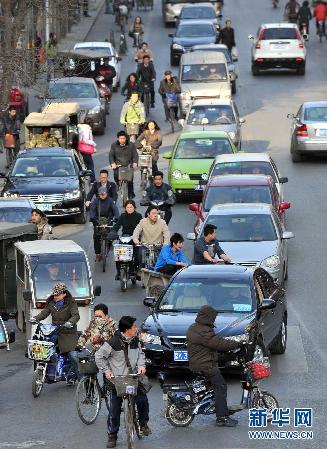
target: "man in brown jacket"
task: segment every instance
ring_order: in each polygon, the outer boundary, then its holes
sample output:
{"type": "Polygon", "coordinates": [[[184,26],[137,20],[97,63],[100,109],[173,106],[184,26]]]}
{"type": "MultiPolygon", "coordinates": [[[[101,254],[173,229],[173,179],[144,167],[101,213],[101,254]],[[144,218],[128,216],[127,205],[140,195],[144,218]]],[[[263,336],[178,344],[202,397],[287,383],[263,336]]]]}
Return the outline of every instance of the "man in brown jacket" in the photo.
{"type": "Polygon", "coordinates": [[[228,340],[220,336],[214,332],[214,323],[218,312],[210,306],[202,306],[199,311],[196,318],[195,323],[190,326],[187,333],[187,346],[189,358],[189,366],[192,371],[207,377],[214,388],[215,400],[216,424],[219,426],[236,427],[238,421],[229,417],[227,405],[227,386],[222,375],[218,367],[218,352],[226,352],[238,348],[240,343],[232,340],[228,340]]]}

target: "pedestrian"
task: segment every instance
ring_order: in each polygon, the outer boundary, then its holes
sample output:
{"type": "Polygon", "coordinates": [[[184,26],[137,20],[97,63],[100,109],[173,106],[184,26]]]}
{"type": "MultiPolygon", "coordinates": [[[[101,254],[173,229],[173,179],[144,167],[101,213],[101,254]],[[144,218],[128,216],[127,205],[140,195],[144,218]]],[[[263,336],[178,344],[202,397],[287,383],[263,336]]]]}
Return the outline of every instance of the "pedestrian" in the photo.
{"type": "Polygon", "coordinates": [[[212,224],[205,224],[203,231],[203,236],[197,239],[194,245],[194,258],[193,263],[197,265],[198,264],[215,264],[219,263],[219,259],[216,258],[216,255],[227,263],[231,262],[230,258],[225,254],[223,250],[220,246],[218,240],[216,239],[217,235],[217,227],[212,224]]]}
{"type": "Polygon", "coordinates": [[[127,78],[121,90],[121,94],[126,97],[127,100],[129,100],[131,96],[132,93],[137,93],[140,97],[142,94],[142,89],[137,77],[136,73],[130,73],[127,78]]]}
{"type": "MultiPolygon", "coordinates": [[[[132,167],[134,170],[137,166],[138,160],[138,155],[135,144],[129,141],[127,133],[124,131],[119,131],[117,134],[117,141],[111,145],[109,153],[109,162],[111,167],[114,171],[114,179],[116,183],[118,190],[119,188],[119,178],[118,174],[119,166],[126,167],[132,167]]],[[[132,199],[135,197],[133,180],[128,182],[128,198],[132,199]]]]}
{"type": "Polygon", "coordinates": [[[142,20],[143,19],[139,16],[136,16],[134,21],[129,31],[129,36],[133,38],[134,44],[133,42],[133,47],[137,47],[137,39],[135,33],[137,33],[139,34],[139,38],[138,42],[142,42],[144,33],[144,26],[142,20]]]}
{"type": "Polygon", "coordinates": [[[91,17],[88,12],[89,12],[89,1],[87,0],[83,0],[83,13],[84,17],[89,17],[87,18],[91,17]]]}
{"type": "Polygon", "coordinates": [[[44,212],[39,209],[35,208],[36,209],[32,209],[31,215],[31,219],[30,221],[37,226],[37,232],[39,241],[40,240],[50,240],[51,238],[52,233],[52,229],[50,225],[48,224],[48,220],[44,212]]]}
{"type": "Polygon", "coordinates": [[[225,23],[225,27],[221,30],[219,37],[219,42],[227,46],[230,52],[232,52],[232,48],[236,46],[234,29],[232,27],[232,23],[230,19],[227,19],[225,23]]]}
{"type": "Polygon", "coordinates": [[[143,147],[148,146],[152,147],[150,152],[152,159],[152,175],[158,171],[158,167],[157,163],[159,158],[159,149],[162,144],[162,140],[160,132],[160,128],[157,123],[153,120],[149,120],[145,125],[143,131],[137,139],[136,142],[136,147],[142,150],[143,147]]]}
{"type": "Polygon", "coordinates": [[[49,40],[45,42],[44,48],[45,48],[46,59],[47,65],[47,80],[50,81],[50,79],[54,78],[55,70],[55,66],[57,54],[57,41],[55,36],[53,32],[51,32],[49,36],[49,40]]]}
{"type": "Polygon", "coordinates": [[[84,118],[84,123],[77,124],[78,130],[78,142],[77,149],[81,154],[85,164],[86,168],[92,172],[90,180],[93,184],[95,182],[95,178],[94,163],[92,155],[96,152],[96,144],[93,138],[92,127],[92,120],[88,117],[84,118]]]}
{"type": "MultiPolygon", "coordinates": [[[[170,115],[166,100],[167,94],[174,94],[179,95],[181,92],[181,88],[176,78],[172,76],[172,72],[168,69],[164,74],[164,78],[161,80],[158,92],[161,95],[164,106],[165,116],[166,121],[170,121],[170,115]]],[[[178,106],[174,106],[173,108],[175,115],[176,122],[178,119],[178,106]]]]}
{"type": "Polygon", "coordinates": [[[190,263],[185,255],[182,250],[183,246],[184,239],[182,235],[178,233],[174,233],[170,239],[170,245],[166,245],[162,247],[161,251],[157,260],[154,270],[164,274],[170,275],[174,274],[181,269],[188,267],[190,263]]]}
{"type": "MultiPolygon", "coordinates": [[[[122,397],[118,397],[116,391],[114,384],[111,380],[113,376],[119,376],[126,375],[130,373],[137,373],[143,376],[146,372],[145,361],[145,356],[141,344],[137,335],[138,331],[136,324],[136,318],[129,316],[123,316],[119,321],[118,327],[119,331],[109,341],[104,343],[95,354],[95,361],[100,371],[104,374],[105,380],[110,390],[110,395],[108,403],[108,419],[107,423],[108,435],[107,448],[112,448],[116,447],[119,428],[122,403],[122,397]]],[[[137,394],[134,399],[137,409],[137,416],[140,427],[140,431],[143,436],[147,436],[152,432],[148,426],[149,416],[149,403],[146,393],[138,389],[137,394]]]]}
{"type": "Polygon", "coordinates": [[[109,173],[107,169],[101,169],[99,175],[99,180],[94,182],[86,197],[86,207],[89,207],[91,201],[94,196],[98,196],[98,191],[100,187],[104,187],[107,189],[108,195],[116,204],[118,197],[116,185],[115,183],[110,181],[109,177],[109,173]]]}
{"type": "MultiPolygon", "coordinates": [[[[154,82],[156,78],[156,74],[155,69],[153,63],[150,59],[149,55],[143,55],[143,61],[138,67],[136,74],[141,86],[143,93],[145,89],[144,85],[147,85],[150,92],[151,98],[151,108],[155,108],[155,99],[154,82]]],[[[144,94],[142,94],[142,103],[144,100],[144,94]]]]}
{"type": "Polygon", "coordinates": [[[17,116],[17,112],[14,106],[9,106],[7,111],[3,117],[3,123],[2,134],[4,137],[4,147],[6,151],[6,157],[7,161],[6,168],[9,168],[14,159],[17,155],[20,149],[20,134],[21,126],[20,121],[17,116]]]}

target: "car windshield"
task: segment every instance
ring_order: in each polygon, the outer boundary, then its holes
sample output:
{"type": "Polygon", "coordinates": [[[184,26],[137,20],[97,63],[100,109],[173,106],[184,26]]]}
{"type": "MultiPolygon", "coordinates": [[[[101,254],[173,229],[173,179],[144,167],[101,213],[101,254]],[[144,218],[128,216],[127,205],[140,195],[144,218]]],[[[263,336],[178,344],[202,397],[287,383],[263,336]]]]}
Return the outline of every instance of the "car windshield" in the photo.
{"type": "Polygon", "coordinates": [[[186,24],[181,24],[178,28],[176,33],[176,37],[181,38],[205,37],[211,37],[209,36],[215,37],[215,32],[213,27],[210,23],[206,23],[190,24],[184,23],[186,24]]]}
{"type": "Polygon", "coordinates": [[[11,176],[16,177],[60,177],[75,176],[76,173],[72,158],[68,157],[54,156],[47,156],[29,157],[17,158],[11,173],[11,176]]]}
{"type": "Polygon", "coordinates": [[[180,140],[173,159],[209,159],[214,158],[218,155],[228,153],[232,153],[231,145],[228,139],[223,137],[221,138],[205,138],[183,139],[180,140]]]}
{"type": "Polygon", "coordinates": [[[267,161],[239,161],[241,162],[235,161],[237,162],[232,162],[220,163],[216,164],[212,173],[212,176],[220,175],[241,174],[262,174],[267,176],[271,176],[275,183],[278,180],[274,171],[271,164],[267,161]]]}
{"type": "Polygon", "coordinates": [[[93,84],[89,83],[80,83],[76,82],[72,83],[67,82],[67,83],[61,82],[63,83],[51,83],[49,86],[49,98],[63,99],[72,98],[97,98],[97,92],[93,84]]]}
{"type": "Polygon", "coordinates": [[[206,224],[213,224],[218,227],[219,237],[218,235],[219,242],[240,242],[273,241],[277,240],[276,231],[272,219],[270,215],[256,214],[236,214],[234,215],[209,215],[206,224]]]}
{"type": "Polygon", "coordinates": [[[31,218],[31,208],[25,207],[16,207],[12,206],[14,207],[0,207],[0,222],[24,223],[28,223],[31,218]]]}
{"type": "Polygon", "coordinates": [[[7,342],[6,335],[4,327],[4,324],[1,319],[0,322],[0,347],[6,344],[7,342]]]}
{"type": "Polygon", "coordinates": [[[193,7],[189,8],[185,7],[182,10],[180,17],[180,21],[182,19],[215,19],[216,15],[214,9],[210,7],[193,7]]]}
{"type": "Polygon", "coordinates": [[[103,53],[108,54],[108,56],[114,55],[113,54],[110,47],[93,47],[79,46],[74,49],[76,50],[85,50],[90,51],[103,53]]]}
{"type": "Polygon", "coordinates": [[[306,107],[304,113],[304,120],[306,121],[319,122],[327,122],[327,107],[306,107]]]}
{"type": "Polygon", "coordinates": [[[280,27],[282,28],[269,28],[264,30],[262,35],[261,40],[268,40],[293,39],[297,39],[296,30],[295,28],[286,28],[280,27]]]}
{"type": "Polygon", "coordinates": [[[69,291],[74,298],[90,298],[90,290],[89,275],[84,254],[64,253],[35,256],[32,256],[31,260],[34,286],[37,299],[45,299],[50,295],[53,288],[56,283],[61,282],[65,283],[69,291]]]}
{"type": "Polygon", "coordinates": [[[204,209],[206,211],[210,210],[212,206],[217,204],[236,203],[264,203],[271,204],[272,202],[271,194],[269,186],[264,185],[256,186],[251,185],[247,186],[210,186],[207,191],[205,200],[204,209]]]}
{"type": "Polygon", "coordinates": [[[213,64],[200,64],[184,65],[182,71],[182,82],[212,82],[222,80],[226,80],[227,78],[226,68],[225,64],[221,63],[217,63],[213,64]]]}
{"type": "Polygon", "coordinates": [[[209,106],[193,106],[190,111],[187,120],[187,124],[192,125],[199,125],[204,124],[203,119],[208,119],[208,125],[226,125],[235,123],[235,118],[232,107],[228,105],[211,105],[209,106]]]}
{"type": "Polygon", "coordinates": [[[186,279],[182,282],[178,282],[178,279],[169,286],[162,298],[159,304],[159,311],[164,312],[176,311],[187,312],[197,312],[203,305],[209,305],[214,308],[219,312],[246,313],[251,312],[254,305],[250,287],[246,282],[232,281],[220,281],[214,278],[206,278],[192,280],[186,279]]]}

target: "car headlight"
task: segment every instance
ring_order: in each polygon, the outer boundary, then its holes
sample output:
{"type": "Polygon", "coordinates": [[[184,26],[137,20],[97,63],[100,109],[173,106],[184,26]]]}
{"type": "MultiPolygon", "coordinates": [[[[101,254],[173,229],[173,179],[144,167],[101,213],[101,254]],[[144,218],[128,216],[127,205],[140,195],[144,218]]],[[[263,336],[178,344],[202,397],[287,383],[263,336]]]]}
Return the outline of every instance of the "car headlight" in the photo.
{"type": "Polygon", "coordinates": [[[97,106],[93,108],[88,110],[88,113],[91,114],[96,114],[100,112],[101,108],[100,106],[97,106]]]}
{"type": "Polygon", "coordinates": [[[182,174],[180,170],[174,170],[172,173],[172,177],[177,180],[181,179],[182,178],[182,174]]]}
{"type": "Polygon", "coordinates": [[[189,179],[189,175],[187,173],[183,173],[185,174],[182,174],[182,179],[186,180],[189,179]]]}
{"type": "Polygon", "coordinates": [[[235,132],[228,132],[229,137],[233,140],[234,140],[236,136],[235,132]]]}
{"type": "Polygon", "coordinates": [[[188,92],[182,92],[181,95],[181,99],[184,100],[191,100],[191,94],[188,92]]]}
{"type": "Polygon", "coordinates": [[[248,343],[249,341],[249,334],[245,333],[246,334],[241,334],[233,336],[223,337],[227,340],[232,340],[238,342],[244,342],[248,343]]]}
{"type": "Polygon", "coordinates": [[[172,45],[172,48],[175,50],[182,50],[184,49],[182,45],[175,43],[172,45]]]}
{"type": "Polygon", "coordinates": [[[66,192],[64,195],[64,200],[68,200],[79,199],[80,197],[80,191],[78,190],[72,190],[74,191],[66,192]]]}
{"type": "Polygon", "coordinates": [[[17,198],[19,197],[19,193],[18,193],[7,191],[6,193],[5,191],[3,196],[9,198],[9,197],[12,198],[17,198]]]}
{"type": "Polygon", "coordinates": [[[262,261],[261,266],[265,267],[269,269],[275,269],[279,267],[280,263],[280,259],[278,255],[273,255],[267,258],[262,261]]]}
{"type": "Polygon", "coordinates": [[[141,341],[144,343],[152,344],[156,344],[160,345],[161,344],[161,340],[159,336],[147,333],[148,332],[141,332],[139,336],[140,341],[141,341]]]}

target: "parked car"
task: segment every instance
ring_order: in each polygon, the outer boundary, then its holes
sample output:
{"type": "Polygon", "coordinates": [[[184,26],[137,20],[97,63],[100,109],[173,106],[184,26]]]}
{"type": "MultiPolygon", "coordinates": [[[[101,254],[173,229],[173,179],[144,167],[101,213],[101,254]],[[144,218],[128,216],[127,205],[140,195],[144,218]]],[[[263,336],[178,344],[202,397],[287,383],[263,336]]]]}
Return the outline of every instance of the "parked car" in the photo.
{"type": "Polygon", "coordinates": [[[252,73],[254,76],[259,75],[261,70],[274,69],[295,69],[298,75],[305,75],[306,54],[306,50],[302,36],[296,24],[283,22],[284,23],[276,23],[264,24],[260,26],[256,37],[250,34],[249,39],[253,41],[251,55],[252,73]]]}
{"type": "Polygon", "coordinates": [[[281,176],[275,162],[268,153],[256,153],[238,152],[238,153],[231,155],[226,154],[217,156],[214,161],[209,171],[208,180],[215,176],[221,176],[237,174],[241,175],[246,174],[262,174],[271,177],[277,188],[277,189],[282,202],[284,198],[284,193],[283,184],[288,182],[288,178],[281,176]]]}
{"type": "Polygon", "coordinates": [[[199,44],[201,45],[196,45],[192,47],[191,51],[194,52],[203,51],[207,52],[209,51],[222,53],[225,56],[230,77],[232,93],[235,94],[237,90],[236,82],[238,75],[237,69],[235,64],[238,59],[236,56],[232,55],[227,46],[223,44],[199,44]]]}
{"type": "Polygon", "coordinates": [[[86,210],[85,206],[86,186],[86,178],[91,175],[91,171],[84,169],[80,162],[80,159],[73,150],[69,150],[57,147],[59,148],[39,148],[20,151],[12,167],[7,175],[1,173],[0,177],[7,179],[1,195],[5,197],[20,197],[30,199],[35,205],[39,209],[45,212],[48,217],[63,217],[74,216],[76,223],[82,224],[86,222],[86,210]]]}
{"type": "Polygon", "coordinates": [[[191,107],[186,116],[185,120],[181,119],[179,122],[183,128],[183,131],[217,130],[226,131],[237,149],[241,150],[241,126],[246,120],[240,117],[236,104],[231,100],[221,100],[213,98],[213,99],[207,98],[209,99],[195,99],[191,107]]]}
{"type": "Polygon", "coordinates": [[[210,20],[217,30],[218,33],[220,29],[217,12],[212,3],[208,2],[199,4],[198,3],[190,4],[186,4],[182,9],[179,16],[178,23],[189,20],[210,20]]]}
{"type": "Polygon", "coordinates": [[[192,105],[194,99],[210,99],[214,98],[231,100],[231,88],[230,79],[225,56],[221,53],[207,52],[191,52],[183,55],[181,59],[178,76],[178,80],[181,87],[180,103],[182,115],[185,117],[192,105]]]}
{"type": "Polygon", "coordinates": [[[205,219],[210,210],[214,205],[225,204],[254,203],[260,203],[269,204],[273,206],[281,220],[283,217],[285,210],[290,208],[290,202],[281,201],[277,188],[271,177],[262,175],[227,175],[223,176],[215,176],[210,179],[205,188],[201,204],[193,203],[189,205],[189,209],[193,211],[197,217],[195,225],[195,232],[198,233],[202,223],[205,219]]]}
{"type": "Polygon", "coordinates": [[[2,197],[0,200],[0,222],[23,223],[27,223],[31,218],[31,213],[35,206],[32,200],[28,198],[6,198],[2,197]]]}
{"type": "Polygon", "coordinates": [[[185,196],[202,195],[202,190],[196,188],[202,180],[207,179],[209,168],[217,154],[236,153],[237,149],[233,144],[228,134],[223,131],[203,131],[201,132],[182,132],[178,138],[172,150],[163,154],[163,157],[170,160],[168,171],[168,181],[179,200],[185,196]]]}
{"type": "Polygon", "coordinates": [[[96,52],[106,52],[109,58],[109,62],[115,69],[117,74],[113,81],[112,87],[114,91],[117,91],[121,81],[121,61],[122,59],[111,42],[79,42],[74,45],[74,50],[80,49],[93,51],[96,52]]]}
{"type": "MultiPolygon", "coordinates": [[[[284,225],[280,220],[273,206],[266,204],[226,204],[222,205],[216,205],[211,208],[205,220],[200,227],[198,237],[202,235],[203,227],[207,224],[214,224],[218,229],[218,239],[225,253],[229,256],[233,263],[239,264],[250,267],[261,267],[268,271],[275,281],[282,285],[287,278],[288,274],[288,263],[287,240],[294,237],[294,233],[286,231],[284,225]]],[[[194,240],[196,237],[194,233],[189,233],[188,238],[194,240]]]]}
{"type": "Polygon", "coordinates": [[[104,134],[106,124],[105,103],[105,99],[101,97],[95,81],[91,78],[83,77],[65,77],[63,78],[51,80],[48,85],[48,92],[45,99],[45,105],[52,102],[60,102],[64,101],[69,102],[77,102],[80,106],[80,115],[85,117],[86,116],[92,120],[93,131],[104,134]]]}
{"type": "Polygon", "coordinates": [[[288,118],[292,119],[291,134],[291,146],[290,150],[293,163],[294,162],[299,162],[303,160],[305,156],[313,154],[327,154],[327,101],[314,101],[303,103],[296,114],[288,114],[288,118]]]}
{"type": "Polygon", "coordinates": [[[217,29],[210,20],[185,20],[187,21],[180,22],[175,33],[176,34],[168,34],[172,39],[170,50],[170,63],[174,66],[178,65],[182,54],[190,51],[191,47],[197,44],[203,44],[216,43],[218,39],[217,29]]]}
{"type": "MultiPolygon", "coordinates": [[[[209,305],[215,308],[218,312],[214,328],[216,332],[225,337],[236,340],[245,340],[249,343],[248,350],[248,357],[260,360],[266,355],[268,350],[272,353],[282,354],[286,351],[287,333],[287,306],[284,289],[276,284],[268,272],[261,268],[252,269],[236,265],[215,266],[211,265],[193,265],[177,273],[159,299],[151,298],[146,298],[143,303],[150,308],[151,312],[142,324],[141,331],[141,337],[144,343],[147,368],[149,372],[154,372],[175,369],[188,368],[188,354],[186,346],[186,334],[189,327],[193,323],[200,308],[204,305],[209,305]]],[[[236,356],[232,356],[230,360],[222,359],[219,364],[223,368],[230,369],[239,367],[236,356]]]]}
{"type": "MultiPolygon", "coordinates": [[[[186,3],[192,3],[192,1],[182,0],[162,0],[162,17],[164,22],[166,26],[174,25],[178,22],[179,16],[183,7],[184,7],[186,3]]],[[[223,3],[223,0],[213,0],[211,3],[214,7],[216,11],[220,14],[220,9],[223,3]]],[[[197,0],[197,5],[207,3],[207,0],[197,0]]]]}

